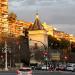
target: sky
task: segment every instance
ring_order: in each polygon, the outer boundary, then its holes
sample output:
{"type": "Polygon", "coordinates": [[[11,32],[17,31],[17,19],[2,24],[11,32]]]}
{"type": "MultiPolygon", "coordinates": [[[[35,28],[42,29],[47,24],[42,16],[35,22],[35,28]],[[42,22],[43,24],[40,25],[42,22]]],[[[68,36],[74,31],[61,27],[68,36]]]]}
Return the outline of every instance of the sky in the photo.
{"type": "Polygon", "coordinates": [[[34,22],[35,18],[35,15],[38,9],[38,11],[41,22],[45,22],[50,25],[51,24],[55,27],[60,31],[65,31],[63,32],[69,33],[75,35],[75,0],[8,0],[8,5],[9,5],[8,9],[9,7],[9,12],[13,12],[16,13],[18,19],[19,19],[30,22],[34,22]]]}

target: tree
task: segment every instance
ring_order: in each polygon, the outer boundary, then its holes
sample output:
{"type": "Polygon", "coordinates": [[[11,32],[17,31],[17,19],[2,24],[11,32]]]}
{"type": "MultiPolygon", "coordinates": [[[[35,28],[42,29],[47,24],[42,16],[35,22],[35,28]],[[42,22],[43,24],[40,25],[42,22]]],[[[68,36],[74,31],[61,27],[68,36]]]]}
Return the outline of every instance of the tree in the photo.
{"type": "MultiPolygon", "coordinates": [[[[27,36],[21,36],[19,37],[19,44],[20,44],[20,58],[21,58],[21,62],[24,63],[24,66],[29,66],[29,63],[30,63],[30,55],[32,55],[30,54],[30,50],[29,50],[29,40],[28,40],[28,34],[27,31],[25,31],[25,28],[23,32],[24,34],[26,34],[27,36]],[[26,33],[25,32],[26,32],[26,33]]],[[[27,29],[26,29],[27,30],[27,29]]]]}
{"type": "Polygon", "coordinates": [[[61,49],[68,48],[70,45],[70,41],[63,38],[62,38],[60,42],[60,47],[61,49]]]}
{"type": "Polygon", "coordinates": [[[5,40],[7,44],[7,48],[8,52],[7,50],[8,54],[7,52],[8,56],[7,54],[8,58],[8,64],[10,61],[9,57],[10,58],[9,52],[11,52],[11,58],[12,60],[11,59],[12,64],[11,62],[12,66],[15,65],[15,62],[12,61],[16,58],[14,58],[14,57],[16,49],[15,42],[16,38],[14,37],[9,36],[7,33],[3,33],[2,35],[1,33],[0,39],[1,37],[0,46],[0,52],[3,53],[4,53],[5,49],[4,46],[5,48],[5,40]]]}
{"type": "Polygon", "coordinates": [[[71,45],[71,52],[75,53],[75,42],[72,42],[71,45]]]}
{"type": "Polygon", "coordinates": [[[15,13],[14,14],[13,12],[9,14],[8,17],[9,22],[13,23],[14,22],[15,22],[17,17],[15,13]]]}
{"type": "Polygon", "coordinates": [[[60,42],[60,49],[61,49],[63,54],[62,54],[61,58],[62,57],[64,61],[66,59],[64,58],[66,55],[67,59],[67,62],[69,60],[70,52],[69,48],[70,46],[70,41],[65,39],[66,38],[62,38],[60,42]]]}
{"type": "Polygon", "coordinates": [[[58,40],[56,40],[58,39],[50,35],[48,37],[48,46],[53,49],[59,49],[60,45],[60,41],[58,40]]]}
{"type": "Polygon", "coordinates": [[[35,53],[35,59],[38,61],[42,61],[43,59],[43,51],[37,50],[35,53]]]}

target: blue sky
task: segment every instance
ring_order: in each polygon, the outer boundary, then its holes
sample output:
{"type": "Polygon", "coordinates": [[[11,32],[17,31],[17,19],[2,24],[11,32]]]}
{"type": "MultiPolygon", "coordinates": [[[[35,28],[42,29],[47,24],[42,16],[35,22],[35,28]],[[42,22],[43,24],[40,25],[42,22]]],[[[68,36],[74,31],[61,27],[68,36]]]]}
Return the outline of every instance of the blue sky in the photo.
{"type": "Polygon", "coordinates": [[[46,22],[48,24],[54,24],[53,26],[57,28],[59,30],[67,32],[71,34],[74,34],[75,36],[75,0],[8,0],[9,2],[9,12],[15,12],[17,14],[18,18],[18,19],[22,19],[26,21],[30,21],[28,22],[32,21],[33,23],[35,16],[37,8],[38,10],[38,14],[39,12],[40,19],[42,22],[46,22]]]}

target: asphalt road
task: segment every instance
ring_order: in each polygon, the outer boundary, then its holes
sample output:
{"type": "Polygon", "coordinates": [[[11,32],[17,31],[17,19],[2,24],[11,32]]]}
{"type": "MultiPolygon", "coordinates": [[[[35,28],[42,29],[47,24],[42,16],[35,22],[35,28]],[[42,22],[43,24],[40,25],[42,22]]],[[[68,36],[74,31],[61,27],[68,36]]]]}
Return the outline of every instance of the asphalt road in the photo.
{"type": "Polygon", "coordinates": [[[56,71],[55,72],[43,71],[35,71],[34,70],[33,75],[75,75],[75,72],[70,72],[64,71],[65,72],[62,71],[58,71],[60,72],[56,71]]]}
{"type": "MultiPolygon", "coordinates": [[[[33,71],[33,75],[75,75],[75,72],[61,72],[63,71],[58,72],[54,71],[56,72],[43,71],[33,71]]],[[[16,75],[16,73],[14,72],[0,72],[0,75],[16,75]]]]}
{"type": "Polygon", "coordinates": [[[0,75],[16,75],[16,73],[14,72],[0,72],[0,75]]]}

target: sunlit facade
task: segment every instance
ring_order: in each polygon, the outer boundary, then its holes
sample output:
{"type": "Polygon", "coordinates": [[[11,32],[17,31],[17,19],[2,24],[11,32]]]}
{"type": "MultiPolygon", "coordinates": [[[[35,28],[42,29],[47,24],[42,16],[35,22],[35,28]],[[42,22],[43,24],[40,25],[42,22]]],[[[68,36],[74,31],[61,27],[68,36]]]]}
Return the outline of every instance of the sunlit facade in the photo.
{"type": "Polygon", "coordinates": [[[70,37],[70,42],[75,42],[75,36],[74,38],[73,34],[68,35],[70,36],[69,39],[70,37]]]}
{"type": "Polygon", "coordinates": [[[53,29],[54,29],[52,25],[45,24],[47,23],[46,22],[42,23],[42,24],[44,28],[47,32],[47,35],[49,35],[53,36],[53,29]]]}
{"type": "Polygon", "coordinates": [[[32,23],[30,22],[25,22],[21,20],[16,20],[16,21],[9,25],[9,30],[11,35],[12,34],[17,37],[23,34],[23,28],[27,28],[27,30],[32,23]]]}
{"type": "Polygon", "coordinates": [[[63,38],[64,38],[64,32],[56,30],[53,29],[53,37],[57,38],[57,40],[59,40],[63,38]]]}
{"type": "Polygon", "coordinates": [[[3,32],[8,32],[6,33],[10,32],[8,30],[8,0],[0,0],[0,33],[3,32]]]}

